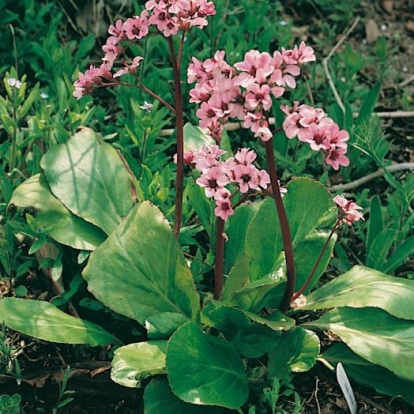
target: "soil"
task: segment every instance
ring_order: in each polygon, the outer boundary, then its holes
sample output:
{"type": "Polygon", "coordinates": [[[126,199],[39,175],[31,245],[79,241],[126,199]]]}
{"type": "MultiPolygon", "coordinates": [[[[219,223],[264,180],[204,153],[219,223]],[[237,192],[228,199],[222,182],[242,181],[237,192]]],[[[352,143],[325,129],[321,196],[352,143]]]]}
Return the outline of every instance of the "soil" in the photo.
{"type": "MultiPolygon", "coordinates": [[[[119,386],[111,381],[109,356],[106,349],[68,346],[52,344],[13,334],[15,344],[24,344],[19,360],[23,370],[21,386],[17,385],[13,377],[0,374],[0,384],[1,394],[20,394],[24,403],[23,407],[26,414],[50,413],[57,400],[58,384],[63,378],[62,370],[69,364],[71,368],[71,375],[67,389],[75,392],[66,397],[74,396],[75,400],[57,412],[61,414],[108,414],[112,413],[131,414],[142,413],[142,391],[119,386]]],[[[401,98],[404,92],[411,101],[414,94],[414,74],[413,70],[414,48],[414,2],[410,0],[384,0],[372,2],[363,0],[357,8],[362,22],[348,37],[353,46],[363,51],[381,35],[386,35],[395,51],[390,64],[396,76],[387,78],[378,107],[379,111],[401,111],[401,98]]],[[[295,386],[301,397],[303,404],[302,414],[336,414],[349,413],[346,402],[335,378],[326,368],[319,365],[310,372],[295,376],[295,386]]],[[[353,384],[358,406],[358,414],[413,414],[414,408],[399,399],[376,394],[373,390],[353,384]]],[[[414,162],[414,126],[411,118],[401,117],[384,117],[383,121],[387,134],[391,134],[395,142],[393,149],[393,159],[397,162],[414,162]]],[[[286,3],[292,7],[290,11],[299,28],[305,25],[303,17],[295,6],[295,2],[291,0],[286,3]]],[[[293,408],[287,402],[285,409],[288,414],[293,408]]],[[[306,27],[312,26],[312,19],[306,21],[306,27]]],[[[0,286],[0,290],[8,291],[8,286],[0,286]]],[[[321,18],[316,12],[313,19],[321,18]]],[[[367,79],[371,78],[367,72],[367,79]]]]}

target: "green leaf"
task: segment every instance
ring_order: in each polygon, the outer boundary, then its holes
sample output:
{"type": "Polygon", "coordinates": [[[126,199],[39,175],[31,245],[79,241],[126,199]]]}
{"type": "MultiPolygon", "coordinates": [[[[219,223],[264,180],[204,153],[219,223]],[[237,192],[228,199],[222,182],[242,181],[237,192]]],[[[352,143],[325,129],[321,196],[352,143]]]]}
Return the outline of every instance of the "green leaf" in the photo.
{"type": "Polygon", "coordinates": [[[193,150],[201,149],[203,147],[209,147],[215,143],[214,139],[208,134],[203,131],[200,127],[187,123],[184,127],[184,147],[186,151],[193,150]]]}
{"type": "Polygon", "coordinates": [[[396,231],[392,229],[385,228],[378,234],[372,242],[366,261],[366,266],[374,268],[378,270],[383,270],[389,251],[392,245],[396,238],[396,231]]]}
{"type": "Polygon", "coordinates": [[[303,326],[307,326],[330,330],[340,337],[355,353],[372,363],[386,368],[398,376],[410,381],[414,381],[414,322],[399,319],[380,309],[374,308],[355,309],[351,308],[338,308],[330,311],[316,321],[304,323],[303,326]]]}
{"type": "Polygon", "coordinates": [[[187,185],[188,185],[188,197],[191,204],[194,210],[197,214],[198,219],[200,220],[201,224],[206,231],[209,235],[211,237],[213,233],[214,220],[213,217],[213,206],[211,200],[207,199],[202,188],[196,184],[193,180],[190,180],[187,185]]]}
{"type": "Polygon", "coordinates": [[[388,273],[393,271],[405,262],[408,257],[414,255],[414,236],[411,236],[404,241],[395,251],[384,266],[384,272],[388,273]]]}
{"type": "Polygon", "coordinates": [[[167,341],[149,341],[147,342],[133,343],[119,348],[115,351],[114,358],[112,362],[111,378],[114,382],[127,387],[136,388],[141,386],[142,380],[151,376],[166,373],[165,362],[165,353],[167,341]]]}
{"type": "Polygon", "coordinates": [[[71,213],[59,200],[52,195],[43,175],[38,174],[33,176],[18,186],[13,193],[10,203],[19,208],[34,208],[36,211],[35,216],[37,225],[42,228],[49,236],[60,243],[82,250],[92,250],[103,242],[106,237],[105,233],[99,228],[85,221],[71,213]]]}
{"type": "Polygon", "coordinates": [[[269,360],[268,367],[270,375],[279,379],[289,378],[291,372],[305,372],[311,369],[314,365],[319,354],[320,348],[320,343],[317,335],[313,332],[299,327],[283,332],[279,341],[272,351],[269,355],[269,360]]]}
{"type": "Polygon", "coordinates": [[[47,302],[27,299],[5,298],[0,300],[0,320],[9,328],[33,337],[52,342],[72,344],[86,344],[90,346],[106,345],[110,343],[120,344],[119,340],[97,325],[69,315],[60,310],[53,305],[47,302]]]}
{"type": "Polygon", "coordinates": [[[233,266],[235,265],[236,261],[240,255],[245,255],[246,234],[249,224],[260,208],[261,204],[256,202],[251,204],[243,204],[236,208],[234,215],[229,218],[227,227],[226,228],[226,232],[229,241],[226,243],[225,250],[225,273],[228,274],[233,266]]]}
{"type": "MultiPolygon", "coordinates": [[[[226,266],[226,273],[229,274],[228,282],[231,287],[224,287],[225,299],[236,298],[236,291],[230,292],[243,284],[243,291],[257,283],[257,289],[253,293],[261,296],[244,295],[243,301],[237,298],[237,303],[245,309],[253,311],[264,306],[277,307],[284,292],[284,283],[279,283],[285,272],[284,263],[283,241],[276,210],[272,199],[268,199],[244,206],[240,206],[229,220],[229,226],[226,230],[229,240],[226,244],[226,262],[231,263],[226,266]],[[248,280],[244,282],[247,274],[248,280]]],[[[338,215],[330,195],[323,186],[310,179],[295,179],[288,184],[288,191],[284,198],[284,202],[290,225],[293,245],[297,278],[296,289],[300,288],[307,278],[330,232],[330,228],[338,215]]],[[[334,236],[328,246],[323,256],[310,286],[307,291],[315,284],[328,264],[335,242],[334,236]]]]}
{"type": "Polygon", "coordinates": [[[128,217],[91,255],[83,274],[88,283],[88,288],[97,299],[116,312],[136,320],[143,325],[150,318],[165,312],[171,312],[181,314],[188,319],[196,320],[199,312],[199,299],[191,273],[186,264],[185,259],[167,221],[157,207],[148,202],[144,202],[133,209],[128,217]]]}
{"type": "Polygon", "coordinates": [[[267,318],[262,317],[253,313],[244,311],[238,308],[226,305],[221,302],[212,301],[203,310],[202,319],[203,323],[215,328],[224,334],[226,338],[237,348],[242,355],[251,358],[258,358],[274,348],[281,335],[282,329],[288,329],[294,326],[295,321],[276,311],[267,318]]]}
{"type": "Polygon", "coordinates": [[[70,211],[104,230],[107,235],[111,234],[133,206],[131,195],[131,186],[129,174],[115,149],[110,145],[99,141],[96,133],[87,127],[75,134],[68,142],[55,146],[44,155],[41,161],[41,165],[44,171],[52,192],[70,211]]]}
{"type": "Polygon", "coordinates": [[[145,387],[144,396],[144,408],[146,414],[161,414],[159,413],[168,414],[221,414],[229,411],[223,408],[195,405],[184,402],[174,395],[170,388],[166,379],[154,379],[145,387]]]}
{"type": "Polygon", "coordinates": [[[168,339],[178,328],[180,326],[187,322],[188,320],[184,315],[179,313],[166,312],[164,313],[160,313],[150,317],[145,321],[145,327],[147,331],[148,338],[152,340],[157,339],[168,339]]]}
{"type": "Polygon", "coordinates": [[[313,292],[307,298],[307,304],[297,310],[311,310],[338,307],[349,307],[356,308],[375,307],[380,308],[397,317],[404,319],[409,319],[414,320],[414,309],[413,305],[414,289],[414,281],[387,275],[378,271],[362,266],[355,266],[348,272],[334,279],[313,292]]]}
{"type": "Polygon", "coordinates": [[[373,86],[367,94],[362,104],[360,112],[355,122],[356,127],[369,120],[374,111],[375,106],[378,100],[381,89],[381,83],[379,82],[373,86]]]}
{"type": "Polygon", "coordinates": [[[375,365],[360,357],[349,349],[344,343],[336,343],[320,356],[332,364],[341,362],[345,366],[347,374],[353,379],[358,382],[373,388],[378,392],[395,397],[401,396],[410,404],[414,407],[414,396],[412,391],[414,388],[414,381],[409,381],[402,379],[383,367],[375,365]]]}
{"type": "Polygon", "coordinates": [[[371,247],[373,241],[377,236],[383,229],[383,220],[380,199],[376,194],[371,200],[370,209],[370,214],[368,224],[368,229],[366,241],[366,247],[367,255],[369,254],[371,247]]]}
{"type": "Polygon", "coordinates": [[[179,328],[169,341],[167,349],[167,358],[166,362],[169,381],[171,388],[175,395],[184,401],[199,405],[215,405],[235,409],[240,407],[246,402],[249,392],[248,384],[243,363],[239,355],[231,345],[223,340],[203,333],[196,324],[189,322],[179,328]]]}

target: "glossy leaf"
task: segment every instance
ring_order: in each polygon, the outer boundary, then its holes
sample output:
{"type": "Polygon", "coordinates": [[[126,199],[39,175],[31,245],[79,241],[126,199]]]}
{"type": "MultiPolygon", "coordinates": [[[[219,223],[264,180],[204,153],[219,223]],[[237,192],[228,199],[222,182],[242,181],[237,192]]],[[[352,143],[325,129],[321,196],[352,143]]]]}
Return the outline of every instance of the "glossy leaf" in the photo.
{"type": "Polygon", "coordinates": [[[10,203],[19,208],[35,208],[35,217],[37,226],[41,227],[52,238],[60,243],[82,250],[92,250],[103,242],[106,238],[105,233],[99,228],[87,222],[71,213],[57,198],[53,196],[43,176],[38,174],[31,177],[18,186],[13,193],[10,203]]]}
{"type": "Polygon", "coordinates": [[[146,342],[134,343],[119,348],[115,351],[114,358],[112,362],[111,378],[114,382],[127,387],[136,388],[141,386],[142,380],[153,375],[163,374],[166,372],[165,363],[165,357],[166,341],[150,341],[146,342]]]}
{"type": "Polygon", "coordinates": [[[144,396],[144,408],[145,414],[223,414],[230,411],[220,407],[213,407],[190,404],[183,401],[173,394],[166,379],[154,379],[145,387],[144,396]]]}
{"type": "Polygon", "coordinates": [[[226,305],[221,302],[212,301],[203,309],[202,320],[203,323],[218,330],[224,334],[226,338],[237,348],[242,355],[251,358],[258,358],[273,349],[276,345],[281,335],[282,329],[288,329],[294,326],[295,322],[281,313],[277,311],[265,318],[253,313],[245,311],[241,309],[226,305]]]}
{"type": "Polygon", "coordinates": [[[384,367],[400,377],[410,381],[414,381],[414,322],[399,319],[378,308],[355,309],[351,308],[340,308],[329,311],[318,320],[301,325],[308,326],[331,331],[337,335],[358,355],[372,363],[384,367]]]}
{"type": "Polygon", "coordinates": [[[120,344],[120,341],[96,324],[68,315],[48,302],[28,299],[6,298],[0,299],[0,320],[9,328],[30,336],[40,339],[52,342],[72,344],[86,344],[90,346],[106,345],[111,343],[120,344]]]}
{"type": "Polygon", "coordinates": [[[104,230],[107,235],[111,234],[133,206],[131,195],[131,184],[129,174],[115,149],[110,145],[99,140],[97,134],[89,128],[84,128],[73,136],[70,140],[63,144],[56,145],[43,156],[41,163],[52,192],[70,211],[104,230]]]}
{"type": "MultiPolygon", "coordinates": [[[[225,286],[223,296],[227,300],[232,301],[247,310],[255,311],[264,306],[277,307],[284,292],[284,282],[280,283],[285,274],[283,243],[276,210],[272,199],[265,200],[238,208],[234,216],[230,217],[227,232],[229,240],[226,244],[226,261],[230,262],[226,269],[229,275],[227,282],[230,286],[225,286]],[[253,292],[246,295],[246,290],[250,285],[253,292]],[[243,300],[238,299],[239,291],[244,293],[243,300]],[[258,288],[253,290],[255,283],[259,283],[258,288]]],[[[288,191],[284,198],[284,202],[289,220],[292,236],[297,277],[296,290],[300,287],[307,278],[330,232],[330,228],[338,215],[330,195],[324,187],[310,179],[295,179],[288,184],[288,191]]],[[[334,236],[328,246],[315,274],[310,287],[314,285],[329,262],[335,241],[334,236]]]]}
{"type": "Polygon", "coordinates": [[[186,264],[184,257],[168,223],[158,208],[148,202],[144,202],[134,208],[126,220],[109,236],[107,240],[92,253],[83,274],[88,283],[88,289],[103,303],[116,312],[136,320],[144,326],[147,319],[165,312],[179,313],[189,319],[196,320],[199,310],[199,299],[191,273],[186,264]]]}
{"type": "Polygon", "coordinates": [[[168,339],[178,328],[180,326],[187,322],[188,320],[183,314],[179,313],[167,312],[162,313],[149,317],[145,322],[145,327],[147,331],[148,338],[152,340],[157,339],[168,339]]]}
{"type": "Polygon", "coordinates": [[[246,402],[249,390],[243,363],[238,353],[228,342],[202,332],[196,324],[189,322],[179,328],[169,341],[167,349],[167,369],[170,386],[175,395],[186,402],[199,405],[216,405],[228,408],[238,408],[246,402]]]}
{"type": "Polygon", "coordinates": [[[349,349],[344,343],[336,343],[320,356],[332,364],[340,362],[345,366],[347,374],[355,381],[373,388],[378,392],[395,397],[401,396],[410,404],[414,407],[414,396],[413,392],[414,386],[414,381],[409,381],[402,379],[383,367],[375,365],[360,357],[349,349]]]}
{"type": "Polygon", "coordinates": [[[320,348],[320,343],[317,335],[313,332],[299,327],[283,332],[283,333],[277,345],[269,355],[269,361],[268,366],[270,375],[282,379],[289,377],[291,372],[305,372],[311,369],[314,365],[319,354],[320,348]]]}
{"type": "Polygon", "coordinates": [[[309,310],[330,308],[335,307],[351,307],[355,308],[374,307],[380,308],[397,317],[404,319],[410,319],[414,320],[414,309],[413,305],[414,289],[414,281],[396,277],[390,276],[375,270],[360,266],[356,266],[348,272],[334,279],[313,292],[307,298],[307,305],[298,309],[309,309],[309,310]]]}

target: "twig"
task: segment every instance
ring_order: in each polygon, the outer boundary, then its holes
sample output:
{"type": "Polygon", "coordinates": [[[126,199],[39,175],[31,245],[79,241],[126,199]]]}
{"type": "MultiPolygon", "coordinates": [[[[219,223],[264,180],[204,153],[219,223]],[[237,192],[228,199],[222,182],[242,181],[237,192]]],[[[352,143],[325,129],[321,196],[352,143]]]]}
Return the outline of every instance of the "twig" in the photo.
{"type": "Polygon", "coordinates": [[[414,75],[411,76],[398,84],[399,87],[403,87],[406,86],[413,81],[414,81],[414,75]]]}
{"type": "Polygon", "coordinates": [[[354,29],[358,23],[361,18],[357,17],[354,22],[341,39],[337,43],[332,49],[327,56],[322,61],[323,68],[328,81],[330,87],[334,95],[336,101],[338,105],[341,109],[344,114],[345,112],[345,107],[342,101],[336,88],[330,73],[328,63],[330,59],[339,47],[341,45],[354,29]]]}
{"type": "Polygon", "coordinates": [[[380,411],[385,414],[395,414],[381,405],[375,402],[371,399],[362,395],[359,393],[355,392],[356,397],[361,400],[370,405],[376,409],[380,411]]]}
{"type": "MultiPolygon", "coordinates": [[[[382,112],[374,113],[380,118],[399,118],[414,117],[414,111],[393,111],[391,112],[382,112]]],[[[355,114],[354,117],[357,117],[358,115],[359,114],[355,114]]]]}
{"type": "MultiPolygon", "coordinates": [[[[329,190],[333,192],[340,191],[348,191],[356,188],[376,178],[381,177],[384,173],[384,168],[376,171],[358,179],[349,183],[344,184],[340,184],[329,187],[329,190]]],[[[388,172],[392,173],[405,170],[410,170],[414,169],[414,162],[409,162],[405,163],[395,164],[385,167],[388,172]]]]}
{"type": "Polygon", "coordinates": [[[317,407],[318,414],[321,414],[320,406],[318,398],[319,384],[319,380],[320,379],[316,378],[315,386],[314,397],[315,395],[315,400],[317,407]]]}

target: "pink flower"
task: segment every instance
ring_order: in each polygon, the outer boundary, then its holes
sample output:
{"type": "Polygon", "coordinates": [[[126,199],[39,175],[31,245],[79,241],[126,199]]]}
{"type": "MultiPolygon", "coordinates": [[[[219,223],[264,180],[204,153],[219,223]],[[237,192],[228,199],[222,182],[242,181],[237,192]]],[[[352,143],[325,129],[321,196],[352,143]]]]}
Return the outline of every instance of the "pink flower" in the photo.
{"type": "Polygon", "coordinates": [[[250,148],[240,148],[242,149],[238,150],[234,157],[235,161],[239,164],[247,165],[252,163],[256,159],[257,155],[254,151],[249,149],[250,148]]]}
{"type": "Polygon", "coordinates": [[[148,34],[149,30],[150,21],[148,17],[148,10],[143,10],[139,16],[135,16],[126,20],[123,25],[123,29],[126,38],[133,41],[141,39],[148,34]]]}
{"type": "Polygon", "coordinates": [[[247,91],[245,95],[245,105],[248,110],[255,110],[259,105],[266,111],[270,109],[272,105],[272,100],[270,94],[270,87],[266,84],[261,86],[256,83],[252,83],[247,86],[247,91]]]}
{"type": "Polygon", "coordinates": [[[197,170],[203,173],[209,169],[217,165],[219,161],[220,156],[227,152],[223,150],[216,145],[210,145],[212,146],[202,148],[195,152],[193,158],[193,162],[197,170]]]}
{"type": "Polygon", "coordinates": [[[269,53],[265,52],[261,53],[256,50],[251,50],[245,54],[244,61],[235,64],[234,67],[243,73],[239,75],[238,79],[237,81],[239,85],[246,87],[252,82],[256,82],[260,84],[265,82],[268,77],[272,74],[274,70],[272,58],[269,53]]]}
{"type": "Polygon", "coordinates": [[[345,156],[346,150],[347,149],[341,148],[334,148],[327,150],[325,153],[326,157],[325,162],[330,165],[331,165],[333,169],[338,170],[340,166],[348,166],[350,162],[348,158],[345,156]]]}
{"type": "Polygon", "coordinates": [[[342,224],[351,225],[354,221],[364,220],[363,213],[359,212],[362,208],[355,203],[346,199],[343,195],[338,195],[333,198],[333,201],[339,206],[339,210],[342,224]]]}
{"type": "Polygon", "coordinates": [[[225,221],[226,219],[227,221],[228,217],[234,214],[234,209],[233,211],[231,200],[228,198],[221,198],[216,200],[216,207],[214,211],[215,215],[225,221]]]}
{"type": "Polygon", "coordinates": [[[257,189],[259,185],[258,175],[256,168],[252,165],[241,165],[243,164],[235,166],[234,173],[235,178],[234,180],[238,185],[241,193],[247,193],[251,189],[257,189]]]}
{"type": "Polygon", "coordinates": [[[113,77],[106,64],[104,62],[100,67],[96,67],[92,65],[90,67],[85,73],[79,73],[79,79],[74,83],[75,89],[72,95],[79,99],[84,96],[89,94],[95,89],[103,85],[104,79],[111,80],[113,81],[113,77]]]}
{"type": "Polygon", "coordinates": [[[217,191],[219,190],[229,183],[229,180],[227,176],[219,166],[213,166],[200,177],[195,181],[199,186],[204,187],[206,197],[214,197],[217,191]]]}
{"type": "Polygon", "coordinates": [[[125,67],[124,68],[117,71],[113,76],[115,78],[120,76],[124,74],[130,73],[131,74],[135,74],[137,69],[138,68],[140,63],[143,58],[139,56],[138,56],[134,58],[132,63],[129,66],[125,61],[124,63],[125,67]]]}

